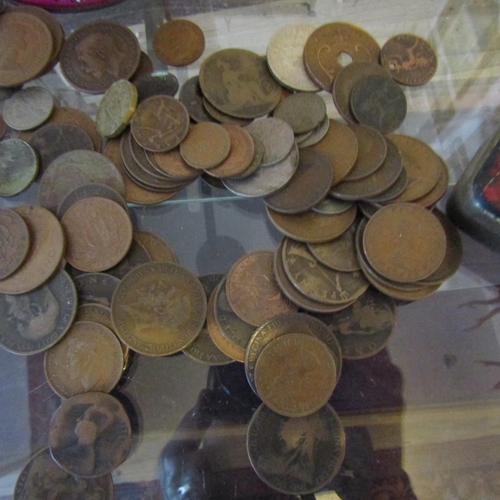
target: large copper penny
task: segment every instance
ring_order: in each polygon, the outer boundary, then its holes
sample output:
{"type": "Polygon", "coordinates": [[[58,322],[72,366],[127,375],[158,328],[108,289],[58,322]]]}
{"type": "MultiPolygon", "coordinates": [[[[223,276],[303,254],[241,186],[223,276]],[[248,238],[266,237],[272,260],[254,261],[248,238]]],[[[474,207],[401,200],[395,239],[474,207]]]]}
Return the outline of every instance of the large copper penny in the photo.
{"type": "Polygon", "coordinates": [[[65,239],[62,227],[56,217],[43,207],[23,205],[11,209],[22,217],[28,228],[31,240],[30,249],[21,267],[5,279],[0,282],[0,293],[15,294],[20,294],[28,292],[39,286],[49,279],[57,268],[61,261],[65,245],[65,239]]]}
{"type": "Polygon", "coordinates": [[[425,84],[432,78],[437,69],[437,57],[435,51],[427,41],[413,34],[400,34],[389,39],[382,48],[380,55],[381,64],[387,69],[393,79],[402,84],[416,86],[425,84]]]}
{"type": "Polygon", "coordinates": [[[262,481],[274,489],[288,495],[305,495],[318,491],[330,483],[339,470],[344,459],[346,444],[345,433],[340,419],[331,406],[326,405],[318,411],[306,417],[292,418],[279,415],[263,404],[254,414],[247,431],[247,448],[250,461],[255,471],[262,481]]]}
{"type": "Polygon", "coordinates": [[[163,262],[178,262],[178,258],[172,248],[159,236],[149,231],[134,231],[134,237],[146,250],[151,258],[152,261],[163,262]]]}
{"type": "Polygon", "coordinates": [[[318,28],[309,36],[304,49],[304,60],[306,69],[311,79],[327,92],[331,92],[334,80],[343,67],[339,60],[342,55],[350,56],[353,62],[377,62],[379,57],[380,49],[377,43],[368,33],[353,25],[346,23],[329,23],[318,28]]]}
{"type": "Polygon", "coordinates": [[[63,469],[72,474],[86,478],[103,476],[111,472],[124,462],[131,450],[131,428],[130,421],[121,403],[111,395],[99,392],[88,392],[65,400],[52,416],[49,431],[49,444],[52,457],[63,469]]]}
{"type": "Polygon", "coordinates": [[[0,208],[0,238],[2,251],[0,255],[0,280],[4,279],[10,275],[19,268],[24,261],[28,253],[30,246],[30,235],[26,224],[20,215],[13,211],[7,208],[0,208]]]}
{"type": "Polygon", "coordinates": [[[117,22],[99,20],[80,27],[69,36],[64,45],[59,58],[62,72],[65,78],[76,88],[84,92],[93,93],[103,93],[115,82],[122,79],[127,80],[134,74],[139,64],[141,51],[137,38],[129,28],[117,22]]]}
{"type": "Polygon", "coordinates": [[[176,19],[167,22],[161,26],[154,32],[153,39],[153,49],[158,59],[166,64],[176,66],[186,66],[194,62],[203,54],[205,47],[205,38],[203,32],[198,25],[188,20],[182,19],[176,19]]]}
{"type": "Polygon", "coordinates": [[[280,313],[294,313],[297,309],[281,292],[274,278],[273,271],[273,252],[260,251],[247,254],[238,260],[232,267],[227,278],[226,289],[228,301],[232,309],[242,320],[255,326],[259,326],[272,317],[280,313]]]}
{"type": "Polygon", "coordinates": [[[113,323],[117,334],[121,340],[133,350],[142,354],[153,356],[162,356],[175,353],[183,349],[194,340],[203,327],[206,315],[206,295],[198,279],[183,267],[174,263],[153,262],[138,266],[123,279],[116,289],[111,307],[113,323]]]}
{"type": "Polygon", "coordinates": [[[203,94],[211,104],[224,113],[240,118],[255,118],[266,115],[274,109],[281,99],[281,88],[269,71],[265,59],[250,51],[241,49],[224,49],[213,54],[204,61],[200,69],[199,79],[203,94]]]}
{"type": "Polygon", "coordinates": [[[200,175],[200,171],[189,166],[182,157],[182,156],[178,147],[166,153],[153,153],[154,164],[165,174],[175,179],[186,180],[194,179],[200,175]]]}
{"type": "Polygon", "coordinates": [[[424,279],[437,270],[444,257],[446,249],[446,238],[442,225],[434,215],[423,207],[415,204],[407,203],[403,204],[392,204],[382,208],[368,221],[363,237],[363,245],[367,259],[377,272],[391,280],[398,282],[412,282],[424,279]]]}
{"type": "Polygon", "coordinates": [[[79,300],[79,304],[99,304],[108,307],[110,307],[113,294],[120,281],[118,278],[105,273],[86,273],[80,275],[74,279],[75,286],[77,287],[79,300]]]}
{"type": "Polygon", "coordinates": [[[262,351],[257,360],[255,368],[255,385],[258,393],[264,403],[271,409],[281,415],[292,417],[301,417],[309,415],[317,411],[326,404],[332,393],[337,381],[335,361],[329,348],[321,340],[309,335],[298,333],[292,333],[278,337],[270,342],[262,351]]]}

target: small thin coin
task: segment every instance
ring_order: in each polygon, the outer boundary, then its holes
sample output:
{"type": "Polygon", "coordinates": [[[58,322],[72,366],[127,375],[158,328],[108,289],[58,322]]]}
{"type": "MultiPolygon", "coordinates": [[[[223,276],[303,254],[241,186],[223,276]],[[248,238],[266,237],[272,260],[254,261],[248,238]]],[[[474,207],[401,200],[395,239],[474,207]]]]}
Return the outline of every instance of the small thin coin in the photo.
{"type": "Polygon", "coordinates": [[[83,478],[99,477],[110,473],[125,461],[130,451],[132,442],[132,435],[130,421],[124,408],[118,400],[109,394],[98,392],[87,392],[63,401],[52,417],[49,428],[49,444],[52,457],[65,471],[83,478]],[[89,461],[89,456],[94,459],[89,461]]]}
{"type": "Polygon", "coordinates": [[[32,147],[25,142],[18,139],[9,139],[0,142],[0,196],[8,197],[16,195],[28,187],[34,179],[38,171],[38,159],[36,154],[32,147]]]}
{"type": "Polygon", "coordinates": [[[342,213],[348,210],[353,206],[353,202],[337,199],[330,196],[327,196],[318,204],[313,207],[312,206],[312,210],[318,213],[328,215],[337,215],[342,213]]]}
{"type": "Polygon", "coordinates": [[[143,75],[135,79],[133,82],[137,89],[138,97],[138,102],[141,102],[150,97],[157,95],[175,96],[179,88],[179,83],[177,77],[170,73],[162,71],[157,71],[147,75],[143,75]]]}
{"type": "Polygon", "coordinates": [[[186,108],[192,120],[198,123],[208,121],[213,121],[212,117],[206,112],[203,102],[203,96],[199,82],[199,76],[194,76],[187,80],[182,86],[180,90],[179,99],[186,108]]]}
{"type": "Polygon", "coordinates": [[[423,206],[427,208],[431,207],[437,203],[446,193],[449,186],[449,174],[448,169],[446,164],[443,160],[441,163],[441,171],[436,186],[428,193],[421,198],[416,199],[414,202],[423,206]]]}
{"type": "Polygon", "coordinates": [[[330,125],[330,119],[326,114],[325,117],[319,126],[314,130],[312,132],[308,137],[302,140],[297,142],[299,148],[301,149],[313,146],[323,139],[328,132],[330,125]]]}
{"type": "Polygon", "coordinates": [[[134,237],[146,250],[152,261],[161,262],[173,262],[178,263],[178,258],[172,248],[159,236],[154,233],[147,231],[134,231],[134,237]]]}
{"type": "MultiPolygon", "coordinates": [[[[200,175],[200,171],[189,166],[182,157],[182,156],[178,147],[166,153],[153,153],[154,164],[160,169],[160,171],[173,178],[181,180],[189,180],[197,178],[200,175]]],[[[147,154],[149,158],[149,152],[147,154]]]]}
{"type": "Polygon", "coordinates": [[[99,304],[108,307],[110,307],[113,294],[120,281],[118,278],[105,273],[84,273],[73,279],[78,292],[79,303],[82,305],[87,304],[99,304]]]}
{"type": "Polygon", "coordinates": [[[45,351],[59,341],[69,329],[75,316],[77,304],[77,293],[74,285],[68,274],[61,270],[42,286],[33,291],[17,295],[0,294],[0,310],[4,320],[0,329],[0,345],[7,350],[16,354],[29,355],[45,351]]]}
{"type": "Polygon", "coordinates": [[[326,105],[324,100],[318,95],[314,93],[308,93],[300,92],[291,95],[280,102],[273,112],[273,116],[287,122],[292,128],[294,134],[301,134],[312,131],[318,127],[324,119],[326,115],[326,105]]]}
{"type": "Polygon", "coordinates": [[[23,263],[27,255],[30,248],[30,235],[27,226],[22,217],[12,210],[5,208],[0,208],[0,232],[2,244],[2,251],[0,255],[0,280],[3,280],[16,271],[23,263]]]}
{"type": "Polygon", "coordinates": [[[12,129],[21,131],[34,129],[48,120],[54,108],[54,101],[52,95],[45,89],[41,87],[28,87],[17,92],[5,102],[3,110],[3,117],[5,121],[12,129]]]}
{"type": "Polygon", "coordinates": [[[233,177],[233,179],[243,179],[247,178],[256,172],[259,168],[261,164],[264,153],[264,147],[262,143],[257,138],[251,138],[254,145],[254,155],[250,164],[242,173],[238,175],[233,177]]]}

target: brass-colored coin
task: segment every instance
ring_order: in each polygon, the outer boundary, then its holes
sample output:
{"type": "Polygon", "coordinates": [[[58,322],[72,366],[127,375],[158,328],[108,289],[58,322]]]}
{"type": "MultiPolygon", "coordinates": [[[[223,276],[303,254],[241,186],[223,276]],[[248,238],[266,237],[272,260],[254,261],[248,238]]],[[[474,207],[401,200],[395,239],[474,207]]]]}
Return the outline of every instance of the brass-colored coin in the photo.
{"type": "Polygon", "coordinates": [[[34,291],[18,295],[0,294],[0,311],[4,320],[0,329],[0,345],[7,350],[16,354],[29,355],[44,351],[60,341],[70,327],[75,316],[77,301],[77,295],[75,287],[67,272],[60,270],[50,280],[34,291]]]}
{"type": "Polygon", "coordinates": [[[86,274],[81,274],[73,280],[78,291],[79,302],[81,305],[90,304],[99,304],[108,307],[110,307],[113,294],[120,281],[118,278],[105,273],[84,273],[86,274]]]}
{"type": "Polygon", "coordinates": [[[295,287],[311,299],[329,304],[343,304],[351,302],[363,294],[369,286],[362,273],[357,271],[349,272],[340,272],[327,267],[317,261],[305,244],[287,238],[284,243],[283,252],[283,262],[286,274],[295,287]]]}
{"type": "Polygon", "coordinates": [[[198,123],[208,121],[213,121],[212,117],[206,111],[203,100],[203,96],[199,82],[199,76],[195,76],[188,79],[182,86],[180,90],[179,99],[186,108],[192,120],[198,123]]]}
{"type": "Polygon", "coordinates": [[[25,142],[18,139],[8,139],[0,142],[0,196],[8,197],[16,195],[26,189],[33,181],[38,171],[38,159],[36,154],[32,147],[25,142]]]}
{"type": "Polygon", "coordinates": [[[67,240],[67,247],[65,257],[69,264],[77,269],[88,272],[101,272],[114,266],[128,253],[132,240],[132,224],[128,215],[122,207],[109,199],[96,197],[90,197],[78,201],[67,210],[61,221],[67,240]]]}
{"type": "Polygon", "coordinates": [[[0,208],[0,233],[2,236],[2,251],[0,255],[0,280],[5,279],[19,268],[24,261],[28,253],[30,246],[30,235],[26,224],[20,215],[13,211],[7,208],[0,208]]]}
{"type": "Polygon", "coordinates": [[[424,279],[433,273],[439,266],[443,260],[446,249],[446,237],[442,226],[435,216],[424,208],[415,204],[405,203],[388,205],[379,210],[369,221],[363,234],[363,247],[367,258],[370,264],[377,272],[391,280],[398,282],[413,282],[424,279]]]}
{"type": "Polygon", "coordinates": [[[153,39],[153,49],[158,59],[166,64],[176,66],[186,66],[194,62],[203,54],[205,47],[205,38],[203,32],[197,24],[185,19],[177,19],[169,21],[161,26],[154,32],[153,39]]]}
{"type": "Polygon", "coordinates": [[[257,360],[255,368],[255,384],[257,392],[264,403],[272,410],[281,415],[292,417],[301,417],[309,415],[317,411],[326,404],[332,393],[337,382],[335,361],[329,348],[320,340],[312,336],[299,333],[291,333],[272,340],[262,351],[257,360]]]}
{"type": "Polygon", "coordinates": [[[273,253],[268,251],[259,251],[247,254],[238,260],[232,267],[228,274],[226,285],[227,299],[234,312],[244,321],[254,326],[259,326],[272,317],[280,313],[293,313],[298,309],[281,292],[274,278],[273,269],[273,253]]]}
{"type": "Polygon", "coordinates": [[[49,431],[49,444],[52,457],[65,471],[83,478],[99,477],[110,473],[125,461],[130,451],[132,442],[130,421],[121,403],[111,395],[99,392],[87,392],[65,400],[52,416],[49,431]]]}
{"type": "Polygon", "coordinates": [[[376,196],[368,198],[365,198],[365,200],[371,203],[379,204],[383,204],[393,202],[404,192],[408,184],[408,176],[404,165],[399,176],[395,183],[387,190],[376,196]]]}
{"type": "Polygon", "coordinates": [[[21,131],[34,129],[47,121],[53,110],[54,106],[54,101],[52,95],[45,89],[41,87],[28,87],[17,92],[5,102],[3,110],[3,117],[5,121],[12,129],[21,131]]]}
{"type": "Polygon", "coordinates": [[[328,215],[337,215],[342,213],[348,210],[353,206],[353,202],[338,199],[331,196],[327,196],[318,204],[313,207],[312,210],[318,213],[328,215]]]}
{"type": "Polygon", "coordinates": [[[161,171],[175,179],[184,180],[189,180],[197,178],[200,174],[200,171],[189,166],[182,157],[182,156],[178,147],[166,153],[154,153],[153,156],[155,164],[161,171]]]}
{"type": "Polygon", "coordinates": [[[435,51],[427,41],[413,34],[399,34],[389,39],[382,48],[380,55],[381,64],[387,69],[393,79],[402,84],[415,86],[427,83],[434,75],[437,69],[437,57],[435,51]]]}
{"type": "Polygon", "coordinates": [[[427,208],[431,207],[437,203],[446,193],[449,186],[449,174],[448,169],[446,164],[443,160],[441,163],[441,171],[436,186],[428,193],[421,198],[414,200],[414,202],[427,208]]]}
{"type": "Polygon", "coordinates": [[[122,374],[123,362],[123,353],[120,343],[114,333],[108,328],[100,323],[85,321],[76,321],[70,328],[63,339],[45,353],[44,366],[46,379],[53,390],[63,398],[67,398],[90,391],[109,392],[115,387],[122,374]]]}
{"type": "Polygon", "coordinates": [[[206,97],[203,96],[202,101],[203,107],[210,117],[212,122],[214,121],[225,124],[232,124],[242,126],[242,127],[248,125],[253,122],[253,119],[238,118],[224,113],[218,109],[209,102],[206,97]]]}
{"type": "Polygon", "coordinates": [[[98,131],[103,137],[110,138],[116,137],[121,134],[128,124],[136,108],[138,100],[138,93],[135,85],[126,80],[119,80],[111,85],[104,95],[98,106],[96,119],[98,131]]]}
{"type": "Polygon", "coordinates": [[[214,53],[204,61],[201,66],[199,75],[202,92],[212,105],[224,113],[240,118],[255,118],[266,115],[273,110],[280,101],[281,93],[281,87],[271,75],[267,66],[265,59],[250,51],[241,49],[226,49],[214,53]]]}
{"type": "Polygon", "coordinates": [[[14,500],[29,500],[47,497],[47,492],[57,492],[68,496],[74,500],[87,500],[91,498],[98,498],[102,500],[113,500],[113,485],[112,476],[108,474],[98,478],[88,479],[74,476],[61,469],[59,465],[51,458],[49,448],[44,448],[33,456],[22,470],[17,480],[14,491],[14,500]]]}
{"type": "Polygon", "coordinates": [[[300,92],[291,95],[279,103],[273,113],[274,117],[279,118],[289,123],[293,130],[294,134],[300,134],[312,131],[318,127],[324,119],[326,115],[326,105],[324,100],[316,94],[300,92]]]}
{"type": "Polygon", "coordinates": [[[306,138],[299,141],[297,141],[298,147],[301,149],[313,146],[323,139],[328,132],[330,125],[330,121],[329,116],[325,115],[324,119],[318,127],[312,131],[310,135],[306,138]]]}
{"type": "Polygon", "coordinates": [[[173,149],[181,143],[188,133],[189,127],[189,116],[185,107],[178,101],[172,97],[162,95],[158,95],[149,98],[139,104],[131,121],[131,131],[135,140],[146,150],[154,152],[165,152],[173,149]]]}
{"type": "Polygon", "coordinates": [[[313,149],[325,155],[330,161],[333,167],[334,173],[331,186],[334,186],[340,182],[351,172],[355,165],[358,154],[358,146],[356,137],[353,131],[345,125],[335,120],[330,120],[330,125],[328,131],[323,139],[314,145],[313,149]]]}
{"type": "Polygon", "coordinates": [[[152,261],[151,257],[144,246],[136,239],[134,234],[131,244],[127,253],[119,263],[106,271],[106,272],[120,280],[136,267],[142,264],[148,263],[152,261]]]}
{"type": "Polygon", "coordinates": [[[142,354],[153,356],[162,356],[172,354],[183,349],[194,340],[203,327],[206,315],[206,297],[202,286],[197,278],[180,265],[170,262],[151,262],[137,267],[122,279],[115,292],[111,306],[113,323],[117,334],[121,340],[133,350],[142,354]]]}
{"type": "Polygon", "coordinates": [[[152,261],[161,262],[173,262],[178,263],[178,258],[173,250],[162,238],[151,232],[147,231],[134,231],[134,237],[146,250],[151,258],[152,261]]]}
{"type": "Polygon", "coordinates": [[[366,32],[356,26],[346,23],[337,23],[324,24],[316,29],[309,37],[304,48],[304,60],[306,69],[311,79],[327,92],[331,92],[336,77],[343,67],[339,60],[342,55],[349,55],[353,63],[362,62],[378,62],[380,49],[376,41],[366,32]]]}
{"type": "Polygon", "coordinates": [[[354,205],[343,213],[336,215],[326,215],[311,211],[300,214],[291,215],[278,213],[266,207],[267,213],[271,221],[276,228],[285,235],[302,242],[319,243],[329,241],[338,237],[348,229],[356,217],[357,207],[354,205]]]}
{"type": "Polygon", "coordinates": [[[254,414],[247,431],[247,448],[251,464],[260,479],[272,488],[287,495],[305,495],[318,491],[330,483],[339,470],[345,455],[346,442],[344,430],[341,421],[329,404],[307,417],[291,418],[279,415],[263,404],[254,414]]]}
{"type": "Polygon", "coordinates": [[[36,288],[44,283],[51,277],[58,267],[61,261],[65,245],[65,238],[61,225],[55,216],[45,209],[39,206],[20,205],[11,209],[22,217],[28,228],[31,240],[30,248],[22,265],[12,274],[0,282],[0,293],[13,294],[24,294],[36,288]]]}

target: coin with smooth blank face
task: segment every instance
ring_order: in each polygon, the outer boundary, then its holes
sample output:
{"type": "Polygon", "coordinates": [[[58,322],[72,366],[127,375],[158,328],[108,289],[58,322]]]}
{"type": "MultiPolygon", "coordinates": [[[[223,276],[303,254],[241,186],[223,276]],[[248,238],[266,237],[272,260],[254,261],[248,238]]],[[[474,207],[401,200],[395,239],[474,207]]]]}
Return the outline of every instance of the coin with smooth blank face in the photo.
{"type": "Polygon", "coordinates": [[[0,232],[2,244],[2,252],[0,256],[0,280],[4,279],[10,275],[20,267],[26,257],[30,247],[30,235],[26,224],[20,215],[13,211],[7,208],[0,208],[0,232]]]}

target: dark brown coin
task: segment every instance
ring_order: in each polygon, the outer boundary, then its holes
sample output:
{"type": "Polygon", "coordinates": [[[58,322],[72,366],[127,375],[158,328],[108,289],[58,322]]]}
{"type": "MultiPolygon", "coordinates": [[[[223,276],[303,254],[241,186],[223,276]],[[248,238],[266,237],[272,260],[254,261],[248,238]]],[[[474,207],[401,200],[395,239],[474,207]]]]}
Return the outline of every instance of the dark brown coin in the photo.
{"type": "Polygon", "coordinates": [[[401,88],[388,76],[382,76],[370,75],[358,81],[352,90],[350,97],[350,102],[352,111],[358,122],[364,125],[370,126],[378,130],[383,134],[387,134],[397,129],[403,122],[406,116],[407,110],[407,104],[405,95],[401,88]]]}
{"type": "Polygon", "coordinates": [[[329,23],[318,28],[309,36],[304,49],[304,60],[306,69],[311,79],[327,92],[331,92],[334,80],[343,67],[339,60],[343,55],[347,55],[354,62],[377,62],[379,57],[380,49],[377,43],[368,33],[353,25],[346,23],[329,23]]]}
{"type": "Polygon", "coordinates": [[[328,158],[321,153],[312,149],[304,149],[299,151],[299,162],[298,167],[289,183],[283,189],[263,199],[266,205],[276,211],[289,214],[295,214],[308,211],[324,198],[327,194],[330,188],[333,177],[333,168],[328,158]]]}
{"type": "Polygon", "coordinates": [[[326,115],[326,105],[324,100],[316,94],[312,93],[299,92],[291,95],[279,103],[273,113],[274,117],[279,118],[289,123],[293,130],[294,134],[300,134],[312,131],[320,125],[326,115]]]}
{"type": "Polygon", "coordinates": [[[263,404],[255,413],[249,425],[247,436],[247,449],[252,466],[261,480],[275,490],[291,495],[305,495],[319,490],[329,483],[338,471],[343,461],[346,447],[344,430],[341,421],[333,409],[328,404],[310,416],[298,418],[291,418],[278,415],[263,404]]]}
{"type": "Polygon", "coordinates": [[[136,71],[130,80],[135,85],[136,80],[142,76],[151,74],[154,70],[153,62],[146,52],[141,51],[139,62],[139,64],[136,71]]]}
{"type": "Polygon", "coordinates": [[[273,253],[267,251],[251,252],[239,259],[232,267],[227,278],[226,289],[228,301],[234,312],[244,321],[254,326],[259,326],[272,317],[280,313],[294,313],[297,309],[281,292],[274,278],[273,271],[273,253]]]}
{"type": "MultiPolygon", "coordinates": [[[[110,308],[103,305],[97,304],[83,304],[78,307],[75,322],[92,322],[101,324],[108,328],[109,330],[114,331],[114,327],[112,323],[111,316],[111,312],[110,308]]],[[[124,348],[128,350],[122,343],[122,349],[124,348]]]]}
{"type": "Polygon", "coordinates": [[[129,28],[119,23],[108,21],[98,20],[76,29],[67,39],[59,57],[62,72],[65,78],[76,88],[84,92],[93,93],[103,93],[115,82],[122,79],[127,80],[134,74],[139,64],[141,51],[137,38],[129,28]]]}
{"type": "Polygon", "coordinates": [[[215,53],[205,60],[201,66],[199,75],[202,92],[212,105],[224,113],[241,118],[254,118],[265,115],[272,111],[280,101],[281,93],[281,88],[269,71],[265,59],[252,52],[241,49],[225,49],[215,53]]]}
{"type": "Polygon", "coordinates": [[[437,59],[435,51],[427,41],[413,34],[401,34],[393,37],[386,42],[382,48],[380,55],[381,64],[387,69],[393,79],[402,84],[415,86],[427,83],[433,76],[437,69],[437,59]]]}
{"type": "Polygon", "coordinates": [[[390,188],[379,195],[365,199],[370,203],[381,204],[392,202],[394,200],[404,192],[408,184],[408,176],[406,170],[403,165],[400,175],[396,181],[390,188]]]}
{"type": "Polygon", "coordinates": [[[179,82],[175,75],[165,72],[158,71],[153,73],[137,77],[133,82],[137,89],[138,95],[138,102],[141,102],[150,97],[157,95],[175,96],[179,88],[179,82]]]}
{"type": "Polygon", "coordinates": [[[104,273],[86,273],[80,275],[74,279],[75,285],[77,289],[80,304],[99,304],[108,307],[110,307],[113,294],[120,281],[118,278],[104,273]]]}
{"type": "Polygon", "coordinates": [[[440,175],[438,181],[435,187],[428,193],[421,198],[419,198],[413,202],[421,205],[425,207],[431,207],[437,203],[446,193],[449,183],[449,174],[447,166],[444,161],[441,162],[440,175]]]}
{"type": "Polygon", "coordinates": [[[107,273],[121,280],[124,277],[138,265],[144,264],[152,261],[151,257],[144,246],[133,236],[132,242],[128,251],[124,258],[115,266],[107,270],[107,273]]]}
{"type": "Polygon", "coordinates": [[[178,262],[178,258],[173,250],[162,238],[151,232],[147,231],[134,231],[134,238],[144,247],[151,258],[152,261],[163,262],[178,262]]]}
{"type": "Polygon", "coordinates": [[[363,214],[368,220],[370,218],[383,206],[378,204],[361,201],[358,201],[358,206],[363,214]]]}
{"type": "Polygon", "coordinates": [[[22,470],[17,480],[14,492],[14,500],[31,500],[37,498],[47,498],[50,494],[54,493],[72,500],[88,500],[92,498],[97,498],[103,500],[113,500],[113,482],[110,474],[98,478],[86,479],[72,475],[64,471],[51,457],[49,448],[45,448],[34,455],[22,470]]]}
{"type": "Polygon", "coordinates": [[[200,171],[189,166],[182,157],[182,156],[178,147],[166,153],[154,153],[154,161],[158,168],[167,175],[180,180],[189,180],[197,177],[200,175],[200,171]]]}
{"type": "Polygon", "coordinates": [[[94,146],[91,138],[84,130],[77,126],[63,123],[50,123],[43,126],[33,133],[28,143],[35,149],[38,154],[39,160],[39,165],[42,172],[45,171],[46,167],[57,157],[69,151],[78,150],[94,150],[94,146]]]}
{"type": "Polygon", "coordinates": [[[20,267],[24,261],[28,253],[30,246],[30,235],[26,224],[20,215],[13,211],[7,208],[0,208],[0,239],[1,243],[0,264],[0,280],[5,279],[20,267]]]}
{"type": "Polygon", "coordinates": [[[312,210],[318,213],[328,215],[337,215],[342,213],[346,211],[352,207],[353,203],[348,201],[338,199],[331,196],[327,196],[318,204],[313,207],[312,210]]]}
{"type": "Polygon", "coordinates": [[[205,40],[203,32],[198,25],[188,20],[182,19],[176,19],[167,22],[158,28],[153,35],[153,49],[158,59],[166,64],[176,66],[186,66],[194,62],[203,54],[205,47],[205,40]]]}
{"type": "Polygon", "coordinates": [[[0,113],[0,141],[5,136],[8,127],[2,115],[0,113]]]}
{"type": "Polygon", "coordinates": [[[168,151],[178,146],[188,133],[189,127],[189,116],[185,107],[173,97],[158,95],[149,98],[139,104],[133,117],[131,123],[131,130],[135,140],[145,149],[154,152],[161,152],[168,151]]]}
{"type": "Polygon", "coordinates": [[[87,392],[63,401],[52,417],[49,430],[49,444],[52,457],[63,469],[72,474],[85,478],[103,476],[111,472],[124,462],[131,450],[131,428],[129,419],[125,410],[119,401],[111,395],[98,392],[87,392]]]}
{"type": "Polygon", "coordinates": [[[182,86],[180,91],[179,100],[183,103],[187,110],[191,119],[197,122],[213,121],[212,117],[206,112],[203,102],[203,94],[202,94],[198,76],[194,76],[186,81],[182,86]]]}
{"type": "Polygon", "coordinates": [[[226,124],[233,124],[241,126],[245,126],[253,122],[253,119],[249,119],[239,118],[226,114],[219,110],[215,107],[203,96],[203,105],[206,111],[213,121],[226,124]]]}

